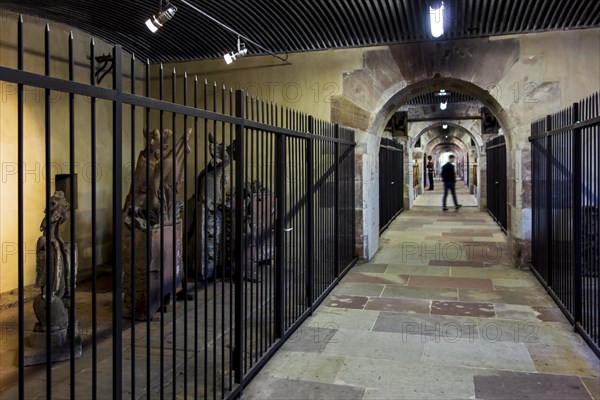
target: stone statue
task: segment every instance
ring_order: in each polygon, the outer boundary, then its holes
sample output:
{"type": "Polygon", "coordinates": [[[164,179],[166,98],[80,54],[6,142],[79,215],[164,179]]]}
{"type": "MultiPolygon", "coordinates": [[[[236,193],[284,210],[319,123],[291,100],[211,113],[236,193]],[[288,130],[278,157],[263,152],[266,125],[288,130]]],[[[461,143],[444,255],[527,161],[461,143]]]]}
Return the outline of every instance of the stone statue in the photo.
{"type": "Polygon", "coordinates": [[[51,197],[50,210],[45,210],[46,214],[50,213],[50,232],[46,232],[47,226],[47,217],[43,218],[40,229],[44,234],[38,238],[36,249],[36,281],[35,286],[41,288],[41,293],[36,296],[33,303],[33,307],[37,320],[30,342],[32,347],[45,349],[46,331],[50,330],[51,334],[52,346],[57,347],[63,346],[67,341],[67,332],[69,328],[68,310],[71,305],[71,289],[72,269],[77,274],[77,251],[76,246],[61,239],[59,233],[59,228],[67,219],[70,206],[62,191],[58,191],[51,197]],[[47,274],[47,249],[50,245],[50,275],[47,274]],[[75,264],[71,266],[71,251],[75,251],[75,264]],[[46,307],[50,307],[50,320],[47,320],[46,307]]]}
{"type": "Polygon", "coordinates": [[[174,296],[173,287],[180,287],[183,269],[182,254],[183,228],[180,216],[183,208],[183,203],[177,200],[177,195],[185,177],[184,155],[191,149],[185,144],[193,129],[188,129],[171,150],[166,151],[173,139],[173,132],[167,129],[162,134],[156,129],[146,135],[147,148],[140,152],[134,173],[135,180],[126,199],[123,211],[123,220],[125,227],[123,238],[123,316],[127,318],[150,319],[159,308],[169,303],[174,296]],[[135,253],[135,264],[132,265],[131,252],[135,253]],[[150,231],[150,247],[147,241],[147,231],[150,231]],[[132,279],[135,279],[135,288],[131,288],[132,279]],[[162,293],[165,297],[160,297],[162,283],[162,293]],[[163,157],[161,158],[161,141],[163,157]]]}
{"type": "Polygon", "coordinates": [[[200,277],[209,280],[214,278],[216,268],[222,249],[223,210],[230,207],[227,194],[229,186],[229,174],[228,170],[232,157],[232,146],[221,143],[217,143],[213,134],[209,132],[209,152],[212,158],[206,167],[199,175],[197,179],[198,189],[198,196],[194,196],[187,200],[187,210],[192,217],[188,219],[187,233],[188,247],[187,270],[190,277],[195,277],[194,266],[198,263],[201,267],[200,277]],[[197,252],[199,259],[195,261],[196,249],[196,242],[199,248],[197,252]],[[201,240],[197,240],[195,232],[195,226],[201,240]],[[206,257],[203,255],[206,248],[206,257]]]}
{"type": "Polygon", "coordinates": [[[166,152],[173,134],[171,130],[166,129],[161,135],[157,128],[145,135],[147,142],[146,148],[140,152],[134,173],[135,188],[132,184],[123,208],[125,222],[130,228],[131,224],[131,208],[133,208],[134,224],[142,230],[158,225],[162,219],[163,225],[173,224],[174,208],[176,220],[181,213],[182,205],[173,204],[173,194],[177,195],[185,177],[184,152],[190,152],[189,146],[184,146],[192,131],[191,127],[184,136],[178,140],[174,148],[166,152]],[[162,141],[163,160],[160,159],[161,150],[160,145],[162,141]],[[175,187],[173,187],[173,177],[175,173],[175,187]],[[173,152],[175,152],[175,164],[173,160],[173,152]],[[145,180],[149,174],[150,181],[145,180]],[[147,161],[147,153],[151,155],[147,161]],[[163,201],[161,210],[161,197],[163,201]],[[162,178],[161,175],[161,163],[162,165],[162,178]]]}

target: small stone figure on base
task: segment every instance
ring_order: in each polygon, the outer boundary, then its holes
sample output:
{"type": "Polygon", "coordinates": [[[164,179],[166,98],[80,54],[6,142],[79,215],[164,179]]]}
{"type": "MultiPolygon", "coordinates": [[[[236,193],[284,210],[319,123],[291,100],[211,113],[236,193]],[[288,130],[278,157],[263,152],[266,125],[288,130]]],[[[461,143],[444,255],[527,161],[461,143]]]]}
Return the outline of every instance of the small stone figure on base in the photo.
{"type": "Polygon", "coordinates": [[[78,359],[81,355],[81,344],[76,321],[69,325],[69,309],[71,305],[71,299],[74,294],[70,292],[71,288],[72,270],[77,274],[77,246],[62,240],[59,234],[59,228],[67,219],[70,206],[62,191],[57,191],[51,198],[51,209],[45,211],[50,213],[50,232],[46,232],[47,224],[46,216],[42,221],[40,229],[44,234],[38,238],[36,249],[36,287],[41,288],[41,293],[36,296],[33,302],[33,307],[37,320],[30,338],[31,349],[27,350],[25,356],[26,365],[33,365],[46,362],[46,343],[48,329],[50,332],[52,361],[62,361],[70,358],[69,334],[71,329],[75,329],[75,355],[78,359]],[[50,246],[50,275],[47,274],[47,262],[48,246],[50,246]],[[75,264],[71,266],[71,251],[75,251],[75,264]],[[50,307],[50,320],[47,320],[47,307],[50,307]]]}

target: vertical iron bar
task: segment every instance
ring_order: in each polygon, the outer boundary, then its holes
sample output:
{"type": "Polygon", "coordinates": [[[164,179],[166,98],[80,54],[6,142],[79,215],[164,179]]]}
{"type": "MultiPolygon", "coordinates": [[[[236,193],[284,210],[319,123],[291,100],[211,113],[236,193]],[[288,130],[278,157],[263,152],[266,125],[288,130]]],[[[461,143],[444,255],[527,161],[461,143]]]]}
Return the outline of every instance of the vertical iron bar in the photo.
{"type": "MultiPolygon", "coordinates": [[[[46,226],[46,230],[45,234],[46,240],[46,279],[45,286],[46,297],[45,301],[46,305],[46,321],[51,321],[51,311],[50,302],[53,295],[50,282],[52,282],[51,265],[52,246],[51,225],[51,178],[50,174],[51,158],[51,92],[49,89],[45,89],[45,155],[46,171],[48,171],[46,175],[46,214],[45,218],[46,226]]],[[[51,342],[51,334],[50,330],[46,325],[46,396],[48,400],[52,399],[52,365],[51,342]]],[[[50,76],[50,38],[49,25],[46,23],[45,34],[45,75],[50,76]]]]}
{"type": "Polygon", "coordinates": [[[339,222],[340,202],[339,189],[340,191],[339,172],[340,157],[339,146],[339,132],[340,128],[338,124],[335,124],[334,129],[334,137],[337,141],[333,144],[334,148],[334,220],[334,241],[335,245],[334,254],[334,278],[338,278],[340,271],[340,241],[339,222]]]}
{"type": "MultiPolygon", "coordinates": [[[[204,300],[203,310],[204,314],[204,327],[203,331],[204,345],[204,366],[203,370],[204,374],[204,396],[208,399],[208,323],[209,319],[208,308],[208,281],[207,277],[208,265],[208,212],[207,202],[208,194],[208,174],[213,172],[208,170],[208,160],[209,154],[208,149],[210,144],[208,137],[208,120],[204,119],[203,129],[204,127],[204,178],[201,190],[204,197],[203,199],[201,195],[203,221],[201,225],[201,237],[205,238],[201,240],[202,246],[201,267],[202,271],[204,300]]],[[[208,110],[208,82],[205,78],[203,86],[203,105],[205,110],[208,110]]]]}
{"type": "MultiPolygon", "coordinates": [[[[230,270],[229,275],[229,305],[230,303],[229,312],[229,316],[230,332],[233,325],[234,315],[233,305],[234,305],[233,295],[234,291],[234,272],[233,268],[234,254],[234,247],[231,243],[231,239],[230,238],[229,260],[230,264],[229,265],[230,270]]],[[[230,87],[228,94],[229,102],[229,115],[234,115],[234,100],[233,89],[230,87]]],[[[229,362],[229,389],[231,389],[233,385],[233,366],[229,362]]],[[[232,334],[229,334],[229,345],[230,357],[232,356],[231,349],[235,348],[234,347],[232,334]]],[[[234,229],[232,224],[234,211],[230,207],[229,214],[229,222],[231,225],[231,229],[234,229]]],[[[229,130],[230,146],[234,147],[233,145],[232,128],[230,124],[228,124],[229,130]]],[[[235,162],[235,154],[231,154],[232,159],[231,162],[235,162]]],[[[235,232],[230,231],[228,235],[235,235],[235,232]]],[[[230,188],[230,193],[234,190],[230,188]]],[[[230,199],[230,201],[234,201],[236,199],[230,199]]]]}
{"type": "Polygon", "coordinates": [[[113,256],[113,324],[113,398],[119,400],[122,396],[122,317],[121,313],[122,301],[121,297],[122,289],[121,279],[122,275],[122,229],[120,212],[122,199],[122,102],[121,98],[122,84],[122,53],[121,46],[115,46],[113,50],[113,89],[116,93],[116,97],[113,103],[113,206],[113,236],[112,240],[113,256]]]}
{"type": "Polygon", "coordinates": [[[546,248],[547,252],[547,263],[548,267],[547,284],[550,288],[554,285],[553,278],[554,275],[553,270],[554,261],[553,263],[553,244],[552,201],[552,192],[553,188],[552,177],[552,137],[549,133],[552,129],[552,116],[546,116],[546,130],[547,134],[546,139],[546,147],[547,151],[546,162],[546,216],[547,238],[546,248]]]}
{"type": "MultiPolygon", "coordinates": [[[[18,130],[17,134],[18,148],[18,229],[18,338],[19,395],[19,400],[25,400],[25,370],[24,359],[25,333],[24,292],[24,221],[24,170],[25,166],[24,161],[24,123],[23,84],[19,83],[17,87],[18,89],[18,130]]],[[[23,36],[23,17],[19,14],[17,38],[18,69],[23,71],[23,57],[24,53],[23,36]]]]}
{"type": "Polygon", "coordinates": [[[275,279],[275,334],[276,338],[283,338],[285,329],[284,312],[284,270],[285,256],[284,221],[286,202],[286,138],[281,134],[276,134],[275,142],[275,186],[276,198],[278,199],[276,210],[277,214],[276,221],[276,256],[275,279]]]}
{"type": "MultiPolygon", "coordinates": [[[[582,131],[580,127],[573,130],[571,156],[573,164],[573,175],[572,179],[573,191],[573,224],[574,231],[572,240],[574,244],[574,292],[573,296],[574,306],[574,319],[576,323],[582,323],[583,289],[582,284],[583,279],[582,272],[582,248],[584,238],[582,232],[582,162],[581,158],[582,146],[582,131]]],[[[580,112],[578,103],[574,103],[572,107],[572,119],[571,123],[574,124],[580,121],[580,112]]]]}
{"type": "MultiPolygon", "coordinates": [[[[159,209],[158,213],[159,217],[160,237],[160,249],[159,253],[160,257],[159,279],[160,307],[160,385],[160,399],[164,400],[164,381],[165,377],[164,362],[165,358],[164,339],[165,335],[164,316],[165,309],[164,298],[164,217],[163,213],[164,207],[164,184],[163,180],[164,174],[164,145],[163,141],[164,123],[164,110],[159,110],[159,171],[160,175],[159,184],[159,209]]],[[[159,100],[164,100],[164,68],[161,62],[159,72],[159,100]]],[[[150,251],[150,248],[146,248],[147,252],[150,251]]]]}
{"type": "MultiPolygon", "coordinates": [[[[193,177],[194,181],[194,214],[193,218],[194,224],[193,230],[194,246],[194,300],[194,397],[198,399],[198,388],[199,384],[198,379],[199,375],[198,354],[199,335],[198,292],[199,270],[198,266],[199,252],[199,234],[198,229],[201,212],[198,208],[200,196],[199,192],[200,188],[198,182],[198,152],[198,117],[194,117],[194,173],[193,177]]],[[[194,108],[198,109],[198,78],[194,75],[194,92],[193,96],[194,102],[194,108]]]]}
{"type": "MultiPolygon", "coordinates": [[[[173,326],[172,331],[173,338],[172,359],[173,364],[172,369],[172,398],[175,400],[177,393],[177,310],[176,306],[177,276],[177,224],[176,213],[177,205],[176,205],[178,170],[177,172],[176,153],[176,113],[172,113],[172,147],[171,151],[172,155],[172,182],[170,182],[172,186],[172,197],[171,201],[172,213],[172,243],[171,247],[172,255],[172,290],[171,294],[173,326]]],[[[172,103],[176,105],[176,71],[173,67],[171,80],[172,86],[172,103]]]]}
{"type": "MultiPolygon", "coordinates": [[[[135,253],[135,232],[136,228],[133,222],[130,227],[131,231],[131,259],[129,267],[131,281],[129,291],[130,300],[131,336],[131,390],[132,398],[136,397],[135,383],[136,361],[136,352],[135,339],[136,335],[135,312],[136,308],[134,299],[134,295],[136,286],[136,269],[133,268],[136,264],[135,253]]],[[[135,221],[135,206],[134,202],[136,179],[135,181],[136,164],[135,153],[136,149],[135,142],[135,133],[136,131],[135,116],[136,105],[131,105],[131,151],[130,155],[131,159],[131,197],[129,198],[131,209],[131,221],[135,221]]],[[[135,95],[135,55],[132,55],[130,67],[131,71],[131,80],[130,78],[131,93],[135,95]]],[[[125,213],[129,210],[123,210],[125,213]]]]}
{"type": "MultiPolygon", "coordinates": [[[[70,194],[69,198],[70,208],[70,254],[69,301],[69,325],[70,357],[70,395],[71,399],[75,399],[75,341],[76,337],[75,302],[75,281],[76,277],[75,272],[76,240],[75,221],[75,175],[74,171],[75,161],[75,127],[74,120],[75,116],[74,107],[74,102],[75,98],[73,93],[69,93],[69,144],[70,194]]],[[[73,34],[71,30],[68,41],[69,77],[70,82],[74,80],[73,34]]]]}
{"type": "MultiPolygon", "coordinates": [[[[183,398],[188,399],[188,297],[188,278],[187,259],[188,261],[187,252],[188,252],[187,245],[188,209],[187,211],[188,187],[187,189],[188,175],[187,165],[188,159],[188,137],[187,133],[188,129],[188,115],[184,115],[184,153],[183,158],[184,168],[183,191],[184,195],[183,208],[183,213],[184,217],[183,221],[182,230],[183,234],[182,243],[183,248],[182,255],[184,269],[182,273],[185,279],[183,279],[184,313],[184,365],[183,369],[184,375],[184,389],[183,398]]],[[[183,80],[183,104],[188,107],[188,77],[186,71],[183,80]]]]}
{"type": "MultiPolygon", "coordinates": [[[[97,173],[96,134],[96,98],[91,97],[91,133],[90,146],[92,170],[91,183],[91,220],[92,252],[91,256],[92,270],[92,399],[97,400],[98,388],[97,382],[98,374],[97,337],[97,253],[96,244],[97,246],[97,217],[96,213],[97,205],[97,201],[96,197],[97,191],[97,173]]],[[[90,82],[92,86],[96,86],[95,69],[95,43],[93,37],[90,42],[90,82]]]]}
{"type": "Polygon", "coordinates": [[[243,316],[243,269],[244,264],[245,250],[242,245],[244,237],[243,221],[244,215],[244,195],[243,191],[244,183],[244,149],[245,145],[244,140],[244,119],[245,117],[244,100],[246,96],[242,90],[236,90],[235,95],[235,116],[241,119],[241,124],[236,125],[235,140],[235,222],[235,268],[235,326],[234,330],[235,340],[233,355],[233,369],[235,373],[234,381],[241,384],[243,376],[243,344],[244,346],[243,327],[244,323],[243,316]]]}
{"type": "MultiPolygon", "coordinates": [[[[217,337],[217,326],[218,322],[217,313],[217,291],[218,285],[216,282],[216,270],[218,263],[218,231],[217,218],[219,205],[215,204],[213,223],[213,231],[214,235],[212,239],[213,243],[213,278],[215,278],[213,285],[213,368],[213,398],[216,400],[217,394],[217,337]]],[[[213,111],[217,113],[217,86],[216,82],[213,82],[213,111]]],[[[219,183],[217,180],[217,169],[215,165],[214,171],[215,175],[215,181],[213,187],[213,199],[217,200],[217,192],[219,183]]],[[[216,153],[218,136],[217,129],[217,125],[216,120],[213,121],[214,147],[216,153]]]]}
{"type": "MultiPolygon", "coordinates": [[[[226,391],[225,378],[226,374],[225,367],[225,351],[226,347],[225,342],[225,328],[226,324],[225,317],[225,302],[226,284],[225,286],[227,264],[226,243],[227,209],[227,196],[225,183],[226,179],[224,175],[221,181],[221,191],[222,195],[221,202],[221,213],[220,217],[221,223],[221,244],[219,247],[222,249],[220,258],[221,262],[221,348],[223,349],[221,353],[221,397],[226,391]]],[[[221,157],[225,161],[225,153],[227,152],[226,133],[226,125],[223,121],[221,124],[222,140],[223,145],[221,157]]],[[[226,87],[222,84],[221,91],[221,112],[224,116],[226,112],[226,87]]],[[[226,174],[225,170],[222,174],[226,174]]]]}
{"type": "MultiPolygon", "coordinates": [[[[151,383],[151,359],[150,355],[151,343],[150,301],[151,286],[150,283],[150,261],[151,235],[152,227],[147,225],[146,234],[146,268],[145,272],[146,290],[146,392],[150,399],[151,383]]],[[[145,166],[146,181],[148,186],[150,181],[150,156],[151,158],[150,148],[152,133],[150,126],[150,109],[146,107],[145,112],[146,145],[145,150],[146,161],[145,166]]],[[[148,99],[150,96],[150,62],[147,58],[145,72],[145,94],[148,99]]],[[[147,192],[145,200],[146,210],[150,210],[150,197],[147,192]]]]}
{"type": "MultiPolygon", "coordinates": [[[[252,186],[254,181],[256,168],[255,149],[255,140],[258,133],[256,130],[250,130],[251,136],[249,139],[250,163],[250,170],[248,171],[249,179],[248,187],[250,214],[250,236],[249,240],[250,254],[250,271],[249,282],[253,282],[254,276],[257,272],[258,267],[256,261],[256,250],[254,245],[256,240],[256,233],[254,228],[256,220],[255,210],[253,206],[255,194],[252,191],[252,186]]],[[[255,295],[254,284],[250,284],[250,336],[249,340],[250,344],[250,365],[253,366],[253,359],[257,360],[258,353],[254,347],[255,327],[254,314],[255,316],[254,303],[255,302],[257,312],[258,308],[258,299],[255,295]],[[256,356],[252,357],[255,350],[256,356]]],[[[255,109],[256,99],[252,96],[248,118],[255,122],[255,109]]],[[[258,313],[256,313],[256,324],[258,324],[258,313]]]]}
{"type": "Polygon", "coordinates": [[[310,136],[306,141],[306,186],[305,186],[307,202],[306,222],[306,253],[307,261],[306,266],[307,304],[310,309],[311,315],[314,310],[314,233],[314,179],[314,175],[313,171],[314,165],[313,153],[314,149],[314,116],[308,116],[308,132],[310,136]]]}

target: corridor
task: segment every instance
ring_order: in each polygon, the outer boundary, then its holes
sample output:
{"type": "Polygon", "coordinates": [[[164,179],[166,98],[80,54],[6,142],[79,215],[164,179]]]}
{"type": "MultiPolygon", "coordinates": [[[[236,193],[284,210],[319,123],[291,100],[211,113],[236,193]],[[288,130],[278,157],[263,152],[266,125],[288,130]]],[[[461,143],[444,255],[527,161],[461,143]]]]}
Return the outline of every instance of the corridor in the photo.
{"type": "Polygon", "coordinates": [[[372,261],[354,266],[332,293],[271,360],[244,392],[244,399],[600,399],[600,361],[571,326],[549,296],[529,271],[514,269],[507,253],[506,237],[489,215],[470,208],[445,213],[428,207],[416,207],[399,216],[380,237],[381,248],[372,261]]]}

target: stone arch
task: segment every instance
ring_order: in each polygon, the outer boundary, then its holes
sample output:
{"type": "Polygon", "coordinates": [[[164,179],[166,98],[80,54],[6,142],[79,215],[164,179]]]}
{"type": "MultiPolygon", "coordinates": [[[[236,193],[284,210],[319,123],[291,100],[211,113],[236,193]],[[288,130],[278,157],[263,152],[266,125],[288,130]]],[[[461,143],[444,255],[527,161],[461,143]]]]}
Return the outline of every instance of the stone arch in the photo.
{"type": "Polygon", "coordinates": [[[475,148],[478,155],[484,146],[483,137],[479,134],[475,134],[459,121],[450,121],[448,122],[437,122],[433,123],[429,122],[423,123],[427,126],[421,127],[422,126],[417,127],[418,132],[415,137],[410,139],[409,143],[411,148],[414,149],[415,144],[421,136],[430,130],[437,127],[445,124],[453,127],[460,131],[468,134],[474,141],[476,145],[475,148]]]}
{"type": "MultiPolygon", "coordinates": [[[[378,249],[378,233],[375,225],[366,214],[364,205],[379,201],[376,186],[378,173],[375,161],[379,150],[379,139],[389,118],[399,107],[418,95],[441,89],[463,93],[480,101],[498,120],[507,144],[508,220],[508,237],[520,264],[530,258],[531,201],[527,188],[531,185],[529,176],[521,176],[522,166],[530,164],[531,156],[527,139],[531,121],[562,108],[559,82],[545,81],[544,55],[521,55],[520,38],[495,39],[479,38],[470,40],[413,43],[369,50],[363,54],[363,65],[361,69],[343,73],[343,92],[331,99],[331,118],[334,122],[355,128],[358,132],[357,164],[363,168],[358,171],[357,183],[362,187],[356,202],[364,207],[356,212],[362,219],[358,232],[363,235],[361,239],[369,251],[364,253],[367,259],[378,249]],[[517,84],[520,89],[532,84],[535,90],[527,93],[512,94],[510,88],[517,84]]],[[[484,151],[480,157],[483,173],[485,170],[484,151]]],[[[485,193],[484,180],[480,192],[485,193]]]]}

